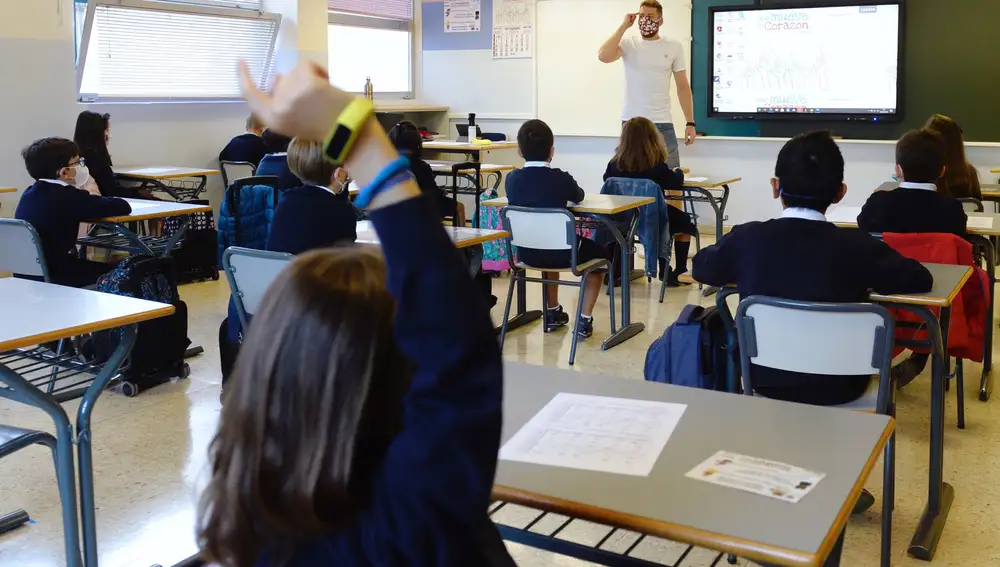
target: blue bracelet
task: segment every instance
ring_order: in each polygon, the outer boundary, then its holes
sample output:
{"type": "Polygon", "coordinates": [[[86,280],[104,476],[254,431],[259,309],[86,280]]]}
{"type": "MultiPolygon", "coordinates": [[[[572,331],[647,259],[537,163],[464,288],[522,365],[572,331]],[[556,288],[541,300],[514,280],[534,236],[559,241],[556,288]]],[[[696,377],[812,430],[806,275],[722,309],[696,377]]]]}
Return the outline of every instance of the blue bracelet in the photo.
{"type": "Polygon", "coordinates": [[[410,160],[405,155],[400,157],[386,165],[367,186],[361,190],[355,201],[355,205],[360,208],[366,208],[377,195],[390,188],[409,177],[410,160]]]}

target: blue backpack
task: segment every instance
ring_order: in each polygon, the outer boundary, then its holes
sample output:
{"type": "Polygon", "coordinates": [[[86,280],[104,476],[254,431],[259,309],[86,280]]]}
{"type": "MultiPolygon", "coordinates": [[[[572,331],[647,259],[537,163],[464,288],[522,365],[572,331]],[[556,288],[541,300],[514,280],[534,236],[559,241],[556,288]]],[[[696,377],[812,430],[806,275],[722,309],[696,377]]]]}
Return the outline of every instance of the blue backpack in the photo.
{"type": "Polygon", "coordinates": [[[645,359],[644,376],[647,381],[714,390],[727,390],[726,374],[728,355],[726,348],[726,330],[722,317],[715,307],[704,307],[696,305],[687,305],[682,311],[677,320],[666,329],[663,334],[650,345],[645,359]]]}

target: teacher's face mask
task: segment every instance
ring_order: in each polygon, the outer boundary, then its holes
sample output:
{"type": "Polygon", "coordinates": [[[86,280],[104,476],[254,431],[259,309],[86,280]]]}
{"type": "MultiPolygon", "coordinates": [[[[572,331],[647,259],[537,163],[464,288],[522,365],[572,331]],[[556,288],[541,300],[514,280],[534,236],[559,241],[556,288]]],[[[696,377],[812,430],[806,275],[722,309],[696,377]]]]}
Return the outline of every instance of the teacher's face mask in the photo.
{"type": "Polygon", "coordinates": [[[638,21],[639,31],[643,37],[651,37],[656,35],[660,27],[660,23],[652,17],[648,16],[639,16],[638,21]]]}

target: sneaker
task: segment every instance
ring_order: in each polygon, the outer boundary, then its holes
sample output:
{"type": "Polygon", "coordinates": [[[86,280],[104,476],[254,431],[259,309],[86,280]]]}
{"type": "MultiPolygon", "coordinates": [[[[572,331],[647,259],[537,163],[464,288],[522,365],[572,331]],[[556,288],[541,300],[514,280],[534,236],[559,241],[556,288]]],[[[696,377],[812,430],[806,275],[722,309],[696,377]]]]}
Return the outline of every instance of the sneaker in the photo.
{"type": "Polygon", "coordinates": [[[587,338],[593,335],[593,317],[582,317],[581,315],[576,331],[580,338],[587,338]]]}
{"type": "Polygon", "coordinates": [[[691,283],[684,281],[679,281],[679,276],[687,272],[687,270],[679,271],[675,269],[671,269],[668,277],[667,284],[668,287],[675,287],[690,286],[691,283]]]}
{"type": "Polygon", "coordinates": [[[554,308],[547,309],[544,316],[545,326],[545,332],[550,332],[569,323],[569,316],[564,311],[561,305],[554,308]]]}
{"type": "Polygon", "coordinates": [[[852,511],[852,515],[862,514],[872,507],[875,502],[875,497],[866,489],[863,490],[856,503],[852,511]]]}
{"type": "Polygon", "coordinates": [[[892,367],[890,371],[891,378],[896,384],[896,389],[902,389],[918,377],[925,367],[927,362],[927,355],[911,354],[911,356],[897,365],[892,367]]]}

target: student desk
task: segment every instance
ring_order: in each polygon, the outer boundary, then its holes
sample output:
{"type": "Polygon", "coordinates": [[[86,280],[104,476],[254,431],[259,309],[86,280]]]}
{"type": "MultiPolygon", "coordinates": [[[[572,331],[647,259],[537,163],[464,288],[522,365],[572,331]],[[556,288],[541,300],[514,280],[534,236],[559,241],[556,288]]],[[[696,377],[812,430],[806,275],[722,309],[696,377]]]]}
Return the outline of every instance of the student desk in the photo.
{"type": "Polygon", "coordinates": [[[494,190],[498,189],[502,180],[502,173],[515,169],[514,165],[478,164],[478,167],[472,167],[459,169],[465,162],[442,160],[429,160],[428,163],[437,176],[452,176],[450,191],[453,199],[457,200],[458,194],[474,195],[475,206],[472,218],[472,226],[479,227],[480,198],[486,187],[490,187],[494,190]],[[471,182],[472,187],[460,188],[458,182],[459,176],[471,182]],[[482,174],[486,174],[486,180],[484,185],[482,174]]]}
{"type": "Polygon", "coordinates": [[[212,207],[207,205],[195,205],[176,202],[135,199],[126,199],[132,208],[132,212],[127,215],[91,220],[95,227],[87,236],[79,238],[78,242],[81,246],[81,255],[85,254],[86,247],[97,247],[137,254],[145,254],[166,256],[179,245],[189,222],[189,218],[183,218],[179,229],[168,237],[141,236],[127,227],[127,223],[171,217],[183,217],[195,213],[205,213],[212,214],[212,207]],[[108,233],[98,234],[97,228],[108,229],[108,233]]]}
{"type": "MultiPolygon", "coordinates": [[[[501,230],[483,229],[479,228],[444,226],[445,229],[457,248],[467,248],[487,242],[502,239],[510,236],[509,232],[501,230]]],[[[371,221],[358,221],[357,226],[357,239],[355,243],[380,245],[380,241],[371,221]]]]}
{"type": "Polygon", "coordinates": [[[982,183],[981,188],[983,201],[994,201],[992,202],[1000,201],[1000,184],[986,183],[982,183]]]}
{"type": "Polygon", "coordinates": [[[129,167],[116,170],[116,175],[120,180],[138,182],[141,188],[148,188],[154,191],[165,192],[177,201],[196,199],[206,188],[208,175],[220,175],[220,171],[213,169],[166,166],[147,166],[143,167],[129,167]],[[197,181],[187,181],[187,179],[194,179],[197,181]]]}
{"type": "MultiPolygon", "coordinates": [[[[681,403],[688,406],[649,476],[630,476],[499,460],[493,492],[494,499],[702,547],[776,565],[821,567],[838,539],[867,478],[894,429],[894,419],[883,415],[865,414],[635,380],[614,378],[518,363],[505,364],[502,441],[506,442],[557,394],[563,392],[681,403]],[[721,449],[751,456],[770,459],[827,474],[812,492],[794,504],[688,478],[684,474],[721,449]]],[[[604,565],[624,565],[631,562],[621,555],[522,529],[498,524],[503,538],[604,565]]],[[[653,564],[634,559],[639,565],[653,564]]]]}
{"type": "Polygon", "coordinates": [[[17,189],[12,187],[0,187],[0,194],[11,193],[13,193],[17,191],[17,189]]]}
{"type": "Polygon", "coordinates": [[[97,566],[96,529],[90,422],[93,409],[100,395],[115,376],[134,343],[137,323],[169,315],[175,311],[173,306],[143,300],[15,278],[0,279],[0,346],[0,397],[41,409],[51,417],[55,424],[58,487],[60,495],[67,566],[80,566],[80,535],[82,526],[83,555],[86,566],[97,566]],[[71,366],[66,356],[46,355],[41,348],[25,348],[41,343],[68,338],[82,334],[121,327],[121,338],[109,360],[102,367],[88,366],[83,369],[71,366]],[[81,396],[75,430],[60,402],[81,396]],[[73,445],[78,450],[78,467],[74,466],[73,445]],[[76,474],[79,474],[79,515],[76,488],[76,474]]]}
{"type": "Polygon", "coordinates": [[[479,145],[468,142],[461,142],[450,140],[433,140],[423,142],[422,146],[424,150],[432,151],[442,153],[452,153],[463,154],[475,161],[480,161],[481,153],[496,150],[518,149],[517,141],[511,141],[493,142],[488,145],[479,145]]]}
{"type": "Polygon", "coordinates": [[[723,223],[726,219],[725,212],[730,192],[729,185],[741,181],[740,177],[708,177],[703,180],[695,181],[685,179],[681,197],[673,197],[667,196],[668,200],[681,200],[688,203],[705,202],[711,206],[715,215],[716,239],[720,240],[724,235],[723,223]],[[721,196],[717,196],[713,191],[722,191],[721,196]]]}
{"type": "MultiPolygon", "coordinates": [[[[630,258],[639,216],[633,215],[624,233],[612,217],[616,214],[636,209],[656,201],[653,197],[646,197],[588,194],[580,204],[568,204],[567,209],[576,215],[591,215],[608,228],[620,247],[623,259],[630,258]]],[[[617,331],[612,328],[612,334],[602,342],[602,350],[607,350],[627,340],[644,330],[644,324],[630,321],[630,279],[631,267],[630,262],[624,260],[621,264],[622,278],[622,325],[617,331]]],[[[522,326],[541,317],[542,313],[538,310],[526,311],[526,282],[520,281],[517,285],[517,313],[508,323],[508,331],[522,326]]],[[[483,201],[482,206],[504,207],[508,205],[506,197],[483,201]]]]}
{"type": "MultiPolygon", "coordinates": [[[[933,558],[954,497],[954,488],[943,481],[943,464],[946,381],[948,372],[944,347],[947,343],[951,304],[973,272],[972,267],[924,263],[934,279],[932,288],[928,293],[888,295],[872,293],[870,299],[887,307],[902,309],[916,314],[923,320],[928,336],[926,341],[896,342],[898,346],[927,348],[932,351],[931,421],[927,502],[907,551],[916,558],[929,561],[933,558]],[[935,316],[932,308],[940,308],[940,316],[935,316]]],[[[731,351],[736,342],[732,319],[724,298],[737,292],[734,286],[728,286],[716,295],[716,307],[723,313],[728,333],[727,346],[731,351]]],[[[730,387],[735,386],[735,361],[731,360],[727,371],[730,387]]]]}

